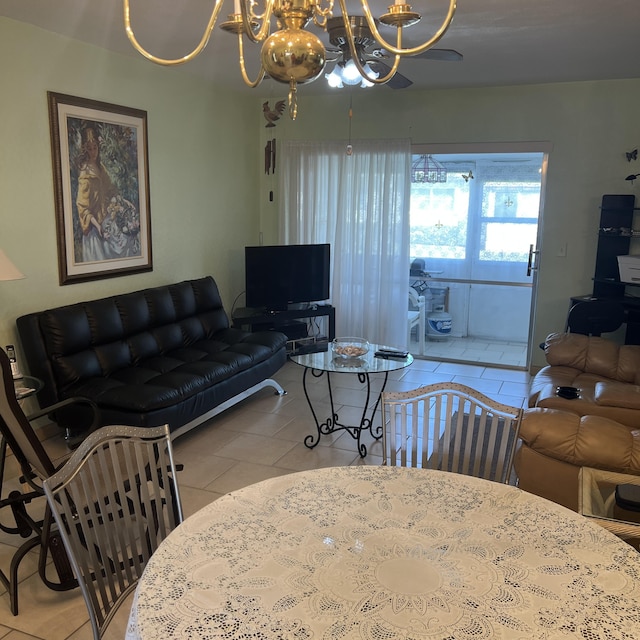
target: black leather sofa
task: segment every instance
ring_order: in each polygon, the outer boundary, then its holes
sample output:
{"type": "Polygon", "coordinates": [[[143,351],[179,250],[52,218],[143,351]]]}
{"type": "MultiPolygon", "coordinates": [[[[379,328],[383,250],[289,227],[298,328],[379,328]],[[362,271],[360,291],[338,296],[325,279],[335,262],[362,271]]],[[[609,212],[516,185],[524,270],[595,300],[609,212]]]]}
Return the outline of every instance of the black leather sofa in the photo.
{"type": "MultiPolygon", "coordinates": [[[[281,395],[285,391],[270,377],[286,362],[285,335],[277,331],[249,332],[231,327],[213,277],[198,279],[70,305],[29,314],[18,318],[17,325],[29,373],[45,382],[38,396],[41,408],[71,397],[88,398],[98,406],[98,425],[121,424],[137,426],[154,426],[168,423],[173,434],[179,435],[262,388],[270,386],[281,395]]],[[[66,413],[65,422],[74,423],[74,417],[66,413]]]]}

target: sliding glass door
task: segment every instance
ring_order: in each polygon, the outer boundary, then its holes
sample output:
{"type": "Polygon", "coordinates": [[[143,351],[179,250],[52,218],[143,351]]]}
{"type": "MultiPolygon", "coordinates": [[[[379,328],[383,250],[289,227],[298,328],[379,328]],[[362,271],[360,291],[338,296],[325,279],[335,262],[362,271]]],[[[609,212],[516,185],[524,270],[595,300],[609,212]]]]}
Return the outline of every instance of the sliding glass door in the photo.
{"type": "Polygon", "coordinates": [[[441,153],[427,154],[414,152],[413,163],[420,163],[421,156],[428,155],[430,162],[440,163],[440,170],[426,176],[435,181],[423,181],[425,176],[417,175],[411,189],[410,227],[410,254],[415,267],[424,267],[425,277],[417,277],[415,268],[409,283],[426,297],[433,314],[439,312],[450,321],[450,331],[441,335],[434,333],[427,342],[425,356],[449,353],[450,359],[520,367],[526,367],[532,310],[535,300],[535,271],[528,268],[531,252],[537,248],[538,231],[546,157],[544,152],[441,153]]]}

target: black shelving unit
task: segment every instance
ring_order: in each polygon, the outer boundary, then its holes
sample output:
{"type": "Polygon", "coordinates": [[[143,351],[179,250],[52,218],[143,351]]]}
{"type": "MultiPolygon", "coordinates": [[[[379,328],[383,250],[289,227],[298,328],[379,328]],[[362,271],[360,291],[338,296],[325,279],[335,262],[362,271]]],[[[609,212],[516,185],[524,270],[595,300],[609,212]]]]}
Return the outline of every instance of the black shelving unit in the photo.
{"type": "Polygon", "coordinates": [[[635,207],[635,195],[604,195],[602,198],[595,267],[593,281],[593,292],[591,296],[575,296],[570,299],[570,307],[577,302],[587,302],[593,300],[615,301],[621,303],[625,310],[625,344],[640,344],[640,297],[625,295],[627,287],[640,286],[629,283],[621,282],[619,275],[618,256],[629,254],[632,240],[638,234],[633,231],[634,216],[640,209],[635,207]]]}
{"type": "Polygon", "coordinates": [[[628,255],[632,234],[635,200],[635,195],[604,195],[602,199],[599,232],[593,286],[593,296],[597,298],[615,299],[624,297],[626,284],[620,282],[617,256],[628,255]]]}

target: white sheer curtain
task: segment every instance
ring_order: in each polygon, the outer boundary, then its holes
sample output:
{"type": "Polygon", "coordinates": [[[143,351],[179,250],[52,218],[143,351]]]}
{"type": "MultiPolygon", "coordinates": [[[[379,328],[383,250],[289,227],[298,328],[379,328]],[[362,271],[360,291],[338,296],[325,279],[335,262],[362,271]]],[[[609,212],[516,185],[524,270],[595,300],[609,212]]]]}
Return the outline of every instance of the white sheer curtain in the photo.
{"type": "Polygon", "coordinates": [[[338,141],[287,141],[282,143],[280,153],[280,190],[281,196],[280,241],[287,244],[330,243],[332,256],[331,293],[332,303],[336,308],[336,332],[343,336],[362,336],[374,343],[400,347],[406,346],[407,330],[409,248],[409,216],[411,149],[409,140],[367,140],[354,142],[352,155],[346,155],[346,143],[338,141]]]}

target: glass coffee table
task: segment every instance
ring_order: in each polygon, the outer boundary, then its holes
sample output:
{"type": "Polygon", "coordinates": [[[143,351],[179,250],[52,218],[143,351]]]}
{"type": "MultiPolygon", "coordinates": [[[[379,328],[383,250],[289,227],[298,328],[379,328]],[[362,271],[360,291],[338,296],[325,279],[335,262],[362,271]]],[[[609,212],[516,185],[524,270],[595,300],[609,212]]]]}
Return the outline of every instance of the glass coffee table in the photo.
{"type": "Polygon", "coordinates": [[[615,487],[620,484],[629,484],[640,485],[640,476],[631,475],[591,468],[582,467],[579,473],[579,513],[592,519],[604,528],[615,534],[619,537],[630,542],[636,547],[640,541],[640,512],[634,512],[623,509],[616,504],[615,495],[615,487]]]}
{"type": "Polygon", "coordinates": [[[327,435],[340,431],[345,431],[356,441],[358,451],[361,457],[365,457],[367,453],[366,445],[361,442],[361,433],[368,430],[374,439],[379,440],[383,433],[382,423],[374,428],[373,422],[390,372],[405,368],[413,362],[413,356],[409,354],[405,359],[375,357],[375,352],[385,347],[371,343],[369,352],[360,358],[344,359],[335,356],[329,345],[329,351],[290,356],[291,361],[304,367],[303,382],[303,389],[317,428],[317,433],[306,436],[303,443],[309,448],[314,448],[319,442],[322,435],[327,435]],[[366,391],[366,397],[359,424],[348,425],[341,422],[335,405],[331,381],[332,374],[355,374],[366,391]],[[322,421],[314,408],[308,388],[309,377],[316,378],[326,377],[330,403],[330,415],[322,421]],[[371,374],[382,374],[383,383],[372,409],[368,410],[372,393],[371,374]]]}

